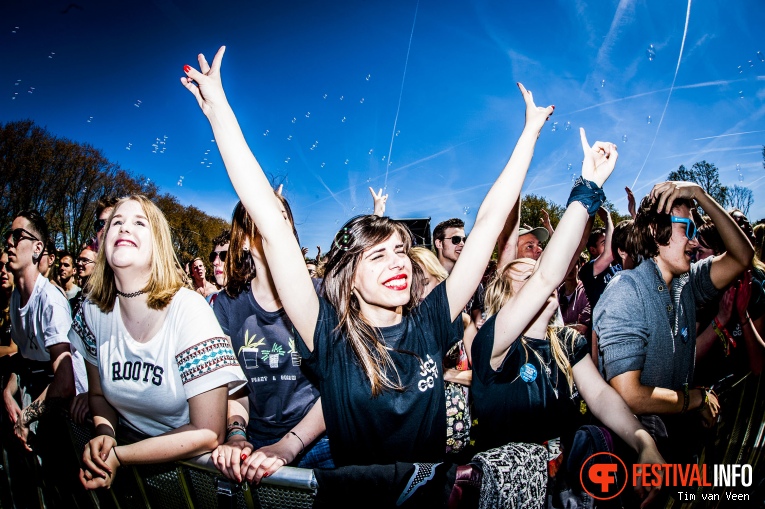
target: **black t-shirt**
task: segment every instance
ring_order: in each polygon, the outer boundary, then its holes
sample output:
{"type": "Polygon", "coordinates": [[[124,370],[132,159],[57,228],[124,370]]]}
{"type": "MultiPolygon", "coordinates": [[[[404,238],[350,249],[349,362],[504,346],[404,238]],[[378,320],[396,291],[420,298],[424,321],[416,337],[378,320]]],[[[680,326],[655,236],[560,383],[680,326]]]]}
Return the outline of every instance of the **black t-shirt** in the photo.
{"type": "MultiPolygon", "coordinates": [[[[572,398],[565,375],[560,372],[551,354],[550,342],[545,339],[519,338],[513,343],[498,370],[493,370],[490,364],[495,332],[496,315],[485,322],[474,340],[472,348],[473,373],[472,386],[474,424],[471,431],[477,450],[482,451],[513,442],[542,443],[547,440],[575,431],[580,413],[576,390],[572,398]]],[[[572,367],[587,355],[586,338],[569,328],[561,328],[558,337],[564,345],[566,354],[572,367]]]]}
{"type": "MultiPolygon", "coordinates": [[[[298,341],[305,368],[314,372],[319,381],[323,411],[333,459],[337,466],[352,465],[389,464],[397,462],[439,462],[444,460],[446,445],[446,408],[442,368],[443,357],[456,339],[444,283],[435,288],[422,303],[396,325],[379,329],[405,389],[401,391],[386,389],[377,397],[372,396],[370,383],[346,338],[335,330],[338,323],[337,312],[327,300],[320,298],[320,309],[314,336],[314,350],[310,353],[303,340],[298,341]]],[[[395,373],[388,369],[388,378],[396,380],[395,373]]]]}
{"type": "Polygon", "coordinates": [[[302,359],[297,350],[296,341],[292,334],[293,326],[283,309],[273,312],[266,311],[256,302],[249,286],[234,299],[224,292],[219,293],[213,309],[224,333],[230,336],[233,348],[246,377],[249,390],[249,412],[248,435],[260,440],[279,439],[301,421],[319,397],[318,388],[308,380],[301,370],[302,359]]]}
{"type": "Polygon", "coordinates": [[[585,292],[589,301],[593,312],[600,297],[604,291],[608,283],[622,268],[620,264],[611,265],[595,277],[594,270],[595,259],[583,265],[579,272],[579,278],[582,282],[584,286],[585,292]]]}

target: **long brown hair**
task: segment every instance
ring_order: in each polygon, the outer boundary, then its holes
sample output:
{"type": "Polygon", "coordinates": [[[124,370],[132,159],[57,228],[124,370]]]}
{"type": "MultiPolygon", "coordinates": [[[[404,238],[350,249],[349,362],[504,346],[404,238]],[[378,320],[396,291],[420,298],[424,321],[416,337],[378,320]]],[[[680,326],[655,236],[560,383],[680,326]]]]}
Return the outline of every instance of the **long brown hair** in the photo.
{"type": "MultiPolygon", "coordinates": [[[[354,217],[346,223],[337,234],[328,255],[325,271],[324,287],[327,299],[338,313],[339,321],[337,329],[347,340],[369,380],[373,396],[379,395],[385,389],[404,390],[397,370],[377,327],[370,324],[362,316],[359,302],[352,290],[358,265],[365,251],[385,241],[393,235],[398,233],[404,245],[404,251],[408,253],[411,246],[411,233],[405,224],[388,218],[371,215],[354,217]],[[395,381],[388,376],[389,369],[395,374],[395,381]]],[[[417,306],[422,290],[422,280],[424,276],[419,264],[413,262],[410,289],[410,298],[403,310],[404,314],[408,314],[417,306]]]]}
{"type": "MultiPolygon", "coordinates": [[[[513,281],[524,282],[530,277],[536,264],[535,260],[528,258],[521,258],[513,261],[504,266],[500,271],[496,272],[487,286],[485,293],[485,308],[488,317],[497,314],[514,294],[513,281]]],[[[573,393],[573,372],[572,367],[565,352],[564,342],[571,341],[572,349],[576,336],[573,329],[552,322],[547,326],[546,339],[550,342],[552,355],[559,369],[565,376],[571,393],[573,393]],[[559,338],[560,331],[565,337],[564,341],[559,338]]],[[[525,339],[522,335],[520,341],[528,360],[528,351],[525,339]]],[[[544,361],[540,358],[540,363],[544,361]]]]}
{"type": "MultiPolygon", "coordinates": [[[[244,291],[256,275],[255,265],[251,257],[250,249],[258,234],[257,227],[240,200],[235,207],[232,217],[229,249],[225,264],[227,279],[225,290],[230,297],[234,298],[244,291]],[[245,249],[247,245],[251,246],[245,249]]],[[[283,205],[294,234],[299,243],[298,235],[294,225],[294,220],[289,203],[283,196],[275,191],[275,196],[283,205]]]]}
{"type": "MultiPolygon", "coordinates": [[[[139,204],[146,215],[152,234],[152,243],[151,272],[148,285],[143,289],[147,294],[147,304],[150,309],[164,309],[183,285],[183,281],[177,269],[180,264],[174,251],[170,227],[164,215],[158,207],[144,195],[132,195],[121,199],[116,203],[106,223],[103,238],[106,239],[114,215],[125,202],[133,200],[139,204]]],[[[88,281],[86,289],[89,300],[96,304],[103,313],[112,312],[116,298],[116,286],[114,280],[114,272],[107,262],[105,253],[110,247],[103,245],[97,255],[94,270],[88,281]]]]}

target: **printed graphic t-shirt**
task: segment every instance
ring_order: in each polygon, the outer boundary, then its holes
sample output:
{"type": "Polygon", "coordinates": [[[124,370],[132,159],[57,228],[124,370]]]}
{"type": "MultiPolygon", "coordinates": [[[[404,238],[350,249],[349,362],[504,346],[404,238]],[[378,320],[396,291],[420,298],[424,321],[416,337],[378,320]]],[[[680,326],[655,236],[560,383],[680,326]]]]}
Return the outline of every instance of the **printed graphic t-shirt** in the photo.
{"type": "MultiPolygon", "coordinates": [[[[298,344],[304,363],[319,379],[323,411],[333,458],[337,466],[348,465],[390,464],[397,462],[442,462],[445,456],[446,430],[445,392],[441,367],[445,353],[456,340],[444,283],[434,289],[422,303],[396,325],[379,329],[400,377],[404,391],[385,390],[376,397],[372,396],[370,383],[346,338],[335,330],[338,323],[338,314],[327,300],[320,298],[320,308],[314,336],[314,351],[310,352],[301,337],[298,344]]],[[[388,370],[389,379],[396,380],[395,372],[388,370]]]]}
{"type": "Polygon", "coordinates": [[[221,386],[227,386],[230,394],[245,384],[245,379],[230,345],[225,338],[210,307],[202,296],[182,287],[173,298],[161,329],[152,339],[145,343],[136,342],[129,334],[122,321],[118,299],[111,313],[102,313],[97,306],[86,300],[76,315],[68,337],[85,356],[86,361],[98,368],[104,397],[119,414],[122,423],[145,435],[156,436],[190,423],[188,399],[221,386]]]}
{"type": "MultiPolygon", "coordinates": [[[[490,364],[494,341],[496,320],[496,315],[485,322],[474,340],[472,348],[473,372],[472,391],[474,418],[478,421],[471,430],[478,450],[483,451],[512,442],[542,443],[576,429],[578,406],[571,394],[565,375],[560,372],[551,352],[550,342],[545,339],[519,338],[513,343],[499,368],[495,371],[490,364]]],[[[560,328],[559,336],[572,367],[586,356],[588,351],[586,339],[572,329],[560,328]]]]}
{"type": "Polygon", "coordinates": [[[302,358],[296,349],[292,323],[283,309],[273,312],[266,311],[257,303],[249,286],[234,299],[224,292],[219,293],[213,309],[224,333],[230,337],[237,358],[246,375],[249,392],[249,411],[248,436],[261,440],[280,438],[301,421],[319,397],[319,389],[309,381],[301,370],[302,358]]]}

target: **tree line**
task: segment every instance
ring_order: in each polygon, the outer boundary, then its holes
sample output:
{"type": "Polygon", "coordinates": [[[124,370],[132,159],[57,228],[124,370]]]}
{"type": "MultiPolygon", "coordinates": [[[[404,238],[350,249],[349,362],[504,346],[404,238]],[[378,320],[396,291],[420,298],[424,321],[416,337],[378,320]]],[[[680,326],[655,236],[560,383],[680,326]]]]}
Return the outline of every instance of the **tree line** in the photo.
{"type": "Polygon", "coordinates": [[[142,193],[156,203],[166,216],[172,231],[175,251],[183,262],[200,254],[206,260],[205,254],[211,249],[212,240],[230,225],[228,221],[205,213],[196,207],[182,205],[175,196],[168,193],[160,194],[157,186],[142,175],[137,175],[108,160],[101,151],[86,143],[80,143],[55,136],[29,119],[0,124],[0,224],[6,229],[11,223],[15,213],[25,209],[34,209],[45,217],[57,248],[76,253],[94,236],[95,204],[101,196],[122,196],[142,193]]]}

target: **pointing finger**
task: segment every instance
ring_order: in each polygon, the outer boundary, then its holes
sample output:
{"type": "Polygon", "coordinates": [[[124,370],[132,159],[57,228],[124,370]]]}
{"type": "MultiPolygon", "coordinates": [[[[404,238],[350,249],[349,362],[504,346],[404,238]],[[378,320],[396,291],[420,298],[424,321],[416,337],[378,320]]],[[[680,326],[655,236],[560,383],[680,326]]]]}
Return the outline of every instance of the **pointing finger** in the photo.
{"type": "Polygon", "coordinates": [[[589,149],[590,149],[590,146],[587,140],[586,134],[584,128],[580,128],[580,137],[583,148],[586,154],[589,149]]]}

